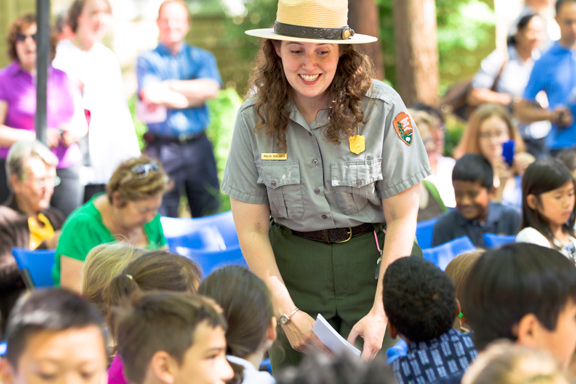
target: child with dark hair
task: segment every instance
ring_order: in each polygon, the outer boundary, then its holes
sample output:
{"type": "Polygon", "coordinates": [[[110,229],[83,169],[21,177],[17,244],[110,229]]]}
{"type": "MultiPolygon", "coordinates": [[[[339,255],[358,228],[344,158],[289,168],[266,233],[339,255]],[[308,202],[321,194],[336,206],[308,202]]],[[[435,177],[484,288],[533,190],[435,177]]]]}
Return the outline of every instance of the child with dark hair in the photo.
{"type": "Polygon", "coordinates": [[[388,323],[388,329],[392,337],[400,336],[408,345],[407,355],[399,358],[392,363],[393,370],[399,383],[427,383],[462,375],[464,371],[475,357],[476,353],[470,334],[463,334],[451,327],[460,310],[454,285],[447,275],[431,263],[417,256],[402,257],[390,264],[385,273],[383,283],[383,301],[388,323]]]}
{"type": "Polygon", "coordinates": [[[557,250],[573,261],[576,262],[576,233],[573,228],[576,221],[576,199],[575,195],[576,183],[571,173],[558,159],[539,159],[529,166],[525,173],[522,183],[523,192],[521,229],[516,237],[516,241],[531,243],[557,250]]]}
{"type": "Polygon", "coordinates": [[[469,237],[474,245],[482,248],[486,247],[483,237],[484,233],[492,233],[504,235],[513,235],[517,233],[520,223],[520,214],[514,208],[492,201],[494,176],[493,170],[489,161],[480,154],[466,154],[457,161],[453,170],[452,177],[456,200],[456,209],[448,212],[441,216],[434,227],[433,247],[465,235],[469,237]]]}
{"type": "Polygon", "coordinates": [[[6,384],[47,384],[51,383],[70,384],[82,383],[87,384],[102,384],[106,379],[107,354],[104,321],[98,310],[85,299],[76,294],[63,289],[37,291],[20,299],[11,313],[7,328],[7,350],[5,359],[0,359],[1,383],[6,384]]]}
{"type": "Polygon", "coordinates": [[[576,148],[566,148],[559,152],[556,158],[569,170],[572,175],[576,178],[576,148]]]}
{"type": "Polygon", "coordinates": [[[478,350],[483,350],[490,342],[502,338],[533,348],[546,350],[556,357],[564,366],[568,365],[573,355],[576,344],[576,267],[572,262],[555,250],[528,243],[514,243],[488,250],[474,265],[463,285],[463,310],[474,331],[474,341],[478,350]]]}
{"type": "Polygon", "coordinates": [[[215,270],[202,281],[198,289],[198,293],[214,299],[223,310],[228,326],[226,333],[227,351],[227,358],[235,372],[235,379],[227,384],[273,384],[276,380],[267,372],[259,372],[258,369],[265,353],[269,349],[276,338],[276,320],[270,294],[264,282],[245,267],[232,265],[215,270]]]}
{"type": "Polygon", "coordinates": [[[117,327],[118,353],[124,363],[124,373],[131,384],[181,384],[196,383],[223,384],[233,377],[233,372],[225,357],[226,345],[225,335],[226,322],[212,301],[202,297],[183,292],[158,292],[132,295],[130,307],[117,309],[117,327]]]}

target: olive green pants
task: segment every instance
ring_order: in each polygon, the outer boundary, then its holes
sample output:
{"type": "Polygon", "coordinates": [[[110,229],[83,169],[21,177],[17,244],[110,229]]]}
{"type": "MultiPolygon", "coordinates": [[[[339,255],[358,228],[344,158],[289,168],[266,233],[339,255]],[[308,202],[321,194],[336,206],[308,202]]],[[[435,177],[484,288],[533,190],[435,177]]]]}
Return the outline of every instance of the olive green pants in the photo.
{"type": "MultiPolygon", "coordinates": [[[[296,306],[314,318],[320,313],[346,339],[354,325],[369,312],[373,305],[377,283],[376,275],[379,256],[373,232],[354,237],[346,243],[332,244],[308,240],[293,235],[289,229],[272,222],[270,229],[270,238],[277,264],[283,279],[296,306]]],[[[298,365],[302,354],[293,350],[280,326],[277,327],[278,338],[269,352],[273,372],[277,372],[284,367],[298,365]]],[[[382,349],[382,353],[397,342],[386,333],[382,349]]],[[[384,233],[380,228],[377,232],[381,249],[384,241],[384,233]]],[[[416,244],[412,254],[422,254],[420,249],[416,244]]],[[[356,347],[362,348],[362,340],[359,336],[356,347]]]]}

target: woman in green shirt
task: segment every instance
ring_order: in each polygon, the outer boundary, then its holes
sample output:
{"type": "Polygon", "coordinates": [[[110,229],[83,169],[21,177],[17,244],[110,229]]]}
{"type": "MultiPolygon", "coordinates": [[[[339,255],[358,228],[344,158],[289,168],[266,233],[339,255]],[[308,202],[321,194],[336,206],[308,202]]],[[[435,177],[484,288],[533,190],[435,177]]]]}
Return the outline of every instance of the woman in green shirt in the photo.
{"type": "Polygon", "coordinates": [[[99,244],[120,241],[128,243],[139,248],[154,250],[167,247],[157,211],[162,201],[162,196],[168,188],[169,178],[159,164],[147,157],[142,156],[125,161],[114,172],[107,186],[106,194],[99,194],[73,212],[65,222],[56,252],[56,261],[53,273],[54,283],[80,292],[81,286],[81,272],[84,260],[91,249],[99,244]]]}

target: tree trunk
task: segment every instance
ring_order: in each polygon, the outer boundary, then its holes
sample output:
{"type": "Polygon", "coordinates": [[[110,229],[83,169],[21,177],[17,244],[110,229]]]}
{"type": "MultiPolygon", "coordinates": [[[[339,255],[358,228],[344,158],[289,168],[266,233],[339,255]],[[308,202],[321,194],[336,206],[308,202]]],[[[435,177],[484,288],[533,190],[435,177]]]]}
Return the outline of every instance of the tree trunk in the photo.
{"type": "Polygon", "coordinates": [[[398,91],[407,105],[416,102],[422,102],[433,105],[437,105],[438,99],[439,72],[438,67],[438,51],[436,33],[436,17],[435,0],[394,0],[394,28],[396,47],[396,64],[398,91]]]}
{"type": "MultiPolygon", "coordinates": [[[[378,8],[374,0],[349,0],[349,13],[348,17],[350,27],[357,33],[380,37],[380,29],[378,8]]],[[[357,49],[370,57],[374,64],[375,70],[375,78],[382,80],[384,79],[384,67],[382,59],[382,53],[381,42],[379,39],[376,43],[362,44],[357,45],[357,49]]]]}

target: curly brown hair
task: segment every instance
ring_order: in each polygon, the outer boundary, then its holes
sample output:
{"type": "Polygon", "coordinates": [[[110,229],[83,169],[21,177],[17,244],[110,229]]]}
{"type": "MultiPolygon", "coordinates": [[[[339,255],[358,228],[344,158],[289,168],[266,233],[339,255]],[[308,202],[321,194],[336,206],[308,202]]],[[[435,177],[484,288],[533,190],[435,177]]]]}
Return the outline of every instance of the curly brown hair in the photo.
{"type": "MultiPolygon", "coordinates": [[[[341,137],[348,137],[354,135],[362,125],[366,123],[361,106],[361,98],[366,95],[372,83],[373,65],[367,56],[356,51],[353,45],[339,45],[340,56],[335,76],[327,91],[331,96],[331,102],[326,106],[330,123],[325,131],[326,138],[331,142],[339,145],[341,137]]],[[[260,120],[256,125],[255,130],[262,129],[270,136],[275,136],[278,141],[278,148],[281,152],[286,150],[286,132],[289,120],[289,112],[287,105],[291,98],[291,87],[286,79],[280,57],[276,54],[275,45],[280,45],[281,41],[263,39],[249,81],[249,88],[247,97],[256,97],[255,110],[260,120]]]]}
{"type": "MultiPolygon", "coordinates": [[[[36,25],[36,15],[31,13],[20,16],[14,20],[10,26],[7,38],[8,56],[13,61],[19,61],[18,55],[16,49],[17,36],[25,29],[26,29],[33,25],[36,25]]],[[[57,36],[51,29],[50,36],[50,62],[55,57],[57,41],[57,36]]]]}

